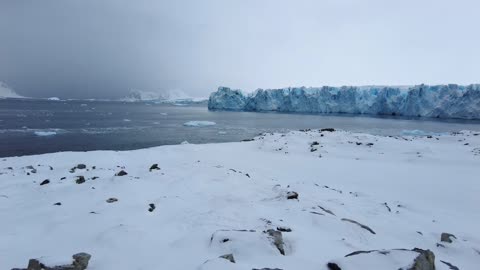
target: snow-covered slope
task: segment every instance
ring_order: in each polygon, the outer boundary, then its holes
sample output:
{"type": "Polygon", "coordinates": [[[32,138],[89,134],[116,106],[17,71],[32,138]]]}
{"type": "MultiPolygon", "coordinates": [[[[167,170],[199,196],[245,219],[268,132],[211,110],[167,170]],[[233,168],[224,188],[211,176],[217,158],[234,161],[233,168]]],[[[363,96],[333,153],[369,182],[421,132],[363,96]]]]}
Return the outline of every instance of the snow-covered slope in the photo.
{"type": "Polygon", "coordinates": [[[422,85],[407,87],[374,86],[348,87],[295,88],[273,89],[264,90],[260,89],[248,95],[243,94],[238,90],[232,90],[226,87],[219,87],[217,91],[211,94],[208,105],[209,109],[214,110],[276,111],[285,112],[320,113],[340,113],[386,115],[419,116],[426,117],[480,119],[480,84],[464,86],[451,84],[434,86],[422,85]]]}
{"type": "Polygon", "coordinates": [[[383,137],[337,131],[333,132],[310,131],[263,135],[250,142],[217,144],[168,146],[132,151],[70,152],[0,159],[0,269],[25,267],[29,258],[39,258],[48,265],[70,263],[70,255],[83,251],[92,255],[88,270],[195,269],[213,270],[278,268],[285,270],[327,270],[327,263],[335,264],[343,270],[367,270],[407,269],[421,253],[411,250],[416,247],[434,252],[436,270],[449,270],[447,262],[463,270],[478,269],[480,258],[479,168],[480,160],[480,135],[472,132],[430,137],[383,137]],[[452,234],[451,242],[440,241],[443,232],[452,234]],[[235,263],[219,257],[231,253],[235,263]],[[116,176],[122,169],[128,175],[116,176]]]}
{"type": "Polygon", "coordinates": [[[10,88],[4,83],[0,81],[0,98],[23,98],[23,96],[18,95],[15,91],[10,88]]]}
{"type": "Polygon", "coordinates": [[[137,90],[131,90],[129,94],[125,97],[121,99],[121,101],[132,102],[150,101],[162,103],[197,103],[206,102],[207,98],[192,98],[182,91],[170,91],[156,92],[137,90]]]}

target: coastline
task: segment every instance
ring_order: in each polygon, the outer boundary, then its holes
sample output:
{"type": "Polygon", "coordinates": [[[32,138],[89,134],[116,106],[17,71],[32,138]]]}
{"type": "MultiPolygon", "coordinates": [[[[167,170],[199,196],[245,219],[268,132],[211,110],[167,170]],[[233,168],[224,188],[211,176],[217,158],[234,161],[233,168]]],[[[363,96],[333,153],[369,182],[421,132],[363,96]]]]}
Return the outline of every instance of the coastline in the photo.
{"type": "MultiPolygon", "coordinates": [[[[47,263],[58,263],[69,259],[72,254],[83,251],[93,254],[89,269],[248,269],[265,267],[287,269],[323,269],[328,261],[348,266],[350,261],[361,257],[343,257],[354,251],[418,247],[435,252],[437,269],[446,269],[440,260],[447,261],[463,269],[474,269],[478,262],[480,239],[476,234],[480,217],[477,209],[480,184],[476,180],[480,158],[480,137],[477,132],[467,131],[445,135],[423,137],[405,136],[381,136],[341,131],[332,132],[312,130],[262,135],[248,142],[173,145],[126,151],[64,152],[29,156],[2,158],[0,164],[1,227],[0,234],[0,268],[5,269],[24,266],[29,258],[40,258],[47,263]],[[285,256],[279,253],[263,231],[288,226],[292,231],[283,233],[285,256]],[[444,232],[453,233],[457,238],[451,243],[440,242],[440,235],[444,232]],[[375,234],[356,225],[341,219],[354,220],[371,228],[375,234]],[[235,264],[217,257],[232,253],[235,257],[235,264]],[[298,199],[287,199],[289,192],[298,192],[298,199]],[[108,198],[118,198],[115,203],[106,203],[108,198]],[[148,204],[153,204],[157,207],[150,213],[148,204]],[[122,170],[128,173],[123,176],[114,176],[122,170]],[[243,234],[234,230],[255,230],[243,234]],[[153,164],[158,164],[159,169],[149,170],[153,164]],[[84,169],[74,168],[79,164],[86,164],[84,169]],[[230,239],[225,244],[216,239],[230,239]],[[456,196],[461,196],[463,200],[451,200],[456,196]],[[77,184],[80,175],[85,181],[77,184]],[[49,183],[40,185],[47,178],[49,183]]],[[[392,259],[384,263],[390,268],[407,266],[412,258],[391,252],[392,259]]],[[[376,256],[362,255],[364,266],[375,265],[376,256]]]]}

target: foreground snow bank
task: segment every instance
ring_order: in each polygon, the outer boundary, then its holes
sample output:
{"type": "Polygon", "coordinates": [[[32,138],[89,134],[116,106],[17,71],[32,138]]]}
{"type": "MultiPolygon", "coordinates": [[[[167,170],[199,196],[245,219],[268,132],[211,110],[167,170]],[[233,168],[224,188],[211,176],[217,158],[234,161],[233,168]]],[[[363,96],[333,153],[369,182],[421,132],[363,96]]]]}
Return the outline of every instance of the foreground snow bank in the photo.
{"type": "Polygon", "coordinates": [[[347,87],[333,87],[307,88],[303,87],[297,88],[271,89],[266,90],[260,89],[249,95],[245,95],[241,91],[219,86],[218,91],[211,94],[207,107],[212,110],[276,111],[285,112],[324,113],[340,113],[386,115],[416,116],[446,118],[480,119],[480,84],[464,86],[451,84],[434,86],[422,85],[407,87],[383,87],[379,86],[347,87]]]}
{"type": "Polygon", "coordinates": [[[37,258],[51,266],[71,263],[71,254],[86,252],[92,255],[88,269],[94,270],[171,269],[261,269],[265,267],[289,270],[327,270],[327,262],[344,270],[372,269],[409,269],[420,254],[415,248],[433,251],[436,269],[449,270],[448,263],[462,269],[477,269],[480,258],[480,214],[478,210],[480,187],[478,179],[480,159],[480,135],[471,131],[439,136],[411,137],[384,137],[336,131],[330,133],[328,129],[322,132],[316,130],[281,134],[266,134],[247,142],[218,144],[165,146],[133,151],[70,152],[7,158],[0,160],[0,270],[26,266],[28,259],[37,258]]]}

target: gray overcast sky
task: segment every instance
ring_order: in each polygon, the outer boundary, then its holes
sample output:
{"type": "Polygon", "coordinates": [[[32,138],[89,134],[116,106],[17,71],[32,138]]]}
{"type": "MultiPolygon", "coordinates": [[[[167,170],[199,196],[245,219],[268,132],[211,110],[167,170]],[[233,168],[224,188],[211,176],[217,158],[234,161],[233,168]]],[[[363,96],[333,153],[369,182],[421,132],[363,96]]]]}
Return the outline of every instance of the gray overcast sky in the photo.
{"type": "Polygon", "coordinates": [[[259,88],[297,86],[391,84],[398,85],[425,83],[429,84],[452,83],[467,84],[480,82],[480,18],[480,0],[407,0],[397,1],[375,0],[324,0],[304,1],[256,0],[180,1],[64,0],[50,1],[0,0],[0,79],[23,95],[36,97],[57,96],[64,98],[116,97],[125,95],[131,88],[150,90],[180,89],[194,96],[206,96],[221,84],[250,91],[259,88]]]}

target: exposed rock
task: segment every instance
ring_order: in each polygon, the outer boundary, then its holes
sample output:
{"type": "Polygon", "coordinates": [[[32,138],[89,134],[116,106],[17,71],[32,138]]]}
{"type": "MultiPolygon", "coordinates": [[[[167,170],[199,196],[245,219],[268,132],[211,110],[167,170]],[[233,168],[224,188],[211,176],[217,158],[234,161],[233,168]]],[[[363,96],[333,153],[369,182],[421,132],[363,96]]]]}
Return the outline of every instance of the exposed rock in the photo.
{"type": "Polygon", "coordinates": [[[235,263],[235,260],[233,254],[226,254],[218,257],[221,258],[228,260],[233,263],[235,263]]]}
{"type": "Polygon", "coordinates": [[[87,253],[81,252],[83,253],[79,253],[75,254],[72,256],[74,260],[73,263],[74,268],[75,266],[75,270],[83,270],[87,268],[88,266],[89,261],[91,257],[91,255],[87,253]]]}
{"type": "Polygon", "coordinates": [[[326,264],[328,265],[327,266],[329,270],[341,270],[341,268],[335,263],[330,262],[326,264]]]}
{"type": "Polygon", "coordinates": [[[274,229],[270,229],[266,231],[266,232],[273,241],[273,243],[277,248],[282,255],[285,255],[284,244],[282,233],[280,231],[272,230],[274,229]]]}
{"type": "Polygon", "coordinates": [[[99,178],[98,176],[95,176],[90,179],[95,180],[99,178]]]}
{"type": "Polygon", "coordinates": [[[282,226],[278,226],[277,229],[278,231],[283,232],[291,232],[292,230],[291,228],[282,226]]]}
{"type": "Polygon", "coordinates": [[[298,193],[294,191],[291,191],[287,192],[287,199],[298,199],[298,193]]]}
{"type": "Polygon", "coordinates": [[[158,164],[153,164],[149,169],[150,173],[152,170],[160,170],[160,167],[158,167],[158,164]]]}
{"type": "Polygon", "coordinates": [[[149,212],[153,212],[154,211],[156,207],[155,204],[151,203],[149,205],[149,209],[148,210],[149,212]]]}
{"type": "Polygon", "coordinates": [[[40,184],[41,185],[45,185],[50,183],[49,179],[47,179],[43,180],[40,184]]]}
{"type": "Polygon", "coordinates": [[[126,171],[122,170],[120,171],[116,174],[114,175],[117,176],[123,176],[128,174],[126,171]]]}
{"type": "Polygon", "coordinates": [[[452,237],[456,239],[456,238],[453,234],[447,233],[442,233],[441,236],[441,241],[444,242],[452,243],[453,242],[452,237]]]}
{"type": "Polygon", "coordinates": [[[373,143],[368,143],[365,145],[369,146],[373,146],[375,144],[373,143]]]}
{"type": "Polygon", "coordinates": [[[313,142],[309,145],[312,147],[320,144],[316,141],[313,142]]]}
{"type": "Polygon", "coordinates": [[[357,225],[373,234],[376,234],[371,228],[356,221],[350,219],[344,218],[343,218],[340,220],[356,224],[357,225]]]}
{"type": "Polygon", "coordinates": [[[53,205],[58,206],[62,205],[61,202],[58,202],[53,205]]]}
{"type": "Polygon", "coordinates": [[[319,208],[325,212],[335,216],[335,215],[332,211],[325,208],[319,205],[318,206],[319,208]]]}
{"type": "Polygon", "coordinates": [[[91,257],[91,255],[86,253],[79,253],[74,255],[73,256],[73,260],[72,264],[58,266],[48,267],[41,263],[39,260],[35,259],[30,259],[27,268],[15,268],[11,270],[84,270],[88,267],[88,263],[91,257]]]}
{"type": "Polygon", "coordinates": [[[451,264],[451,263],[441,260],[439,261],[443,263],[448,266],[449,266],[449,269],[452,270],[458,270],[460,269],[456,266],[451,264]]]}
{"type": "Polygon", "coordinates": [[[75,167],[78,169],[86,169],[86,165],[84,164],[79,164],[75,167]]]}
{"type": "Polygon", "coordinates": [[[333,128],[324,128],[319,131],[323,132],[325,131],[328,132],[333,132],[336,130],[333,128]]]}
{"type": "Polygon", "coordinates": [[[424,250],[417,248],[415,248],[411,251],[414,251],[420,253],[415,259],[413,265],[407,270],[435,270],[435,256],[433,252],[429,250],[424,250]]]}
{"type": "Polygon", "coordinates": [[[106,202],[109,203],[117,202],[118,200],[118,199],[113,197],[108,199],[107,198],[106,202]]]}
{"type": "Polygon", "coordinates": [[[84,182],[86,181],[84,177],[84,176],[77,176],[77,179],[74,181],[78,184],[86,183],[84,182]]]}
{"type": "Polygon", "coordinates": [[[65,180],[67,178],[65,177],[61,177],[60,180],[65,180]]]}

